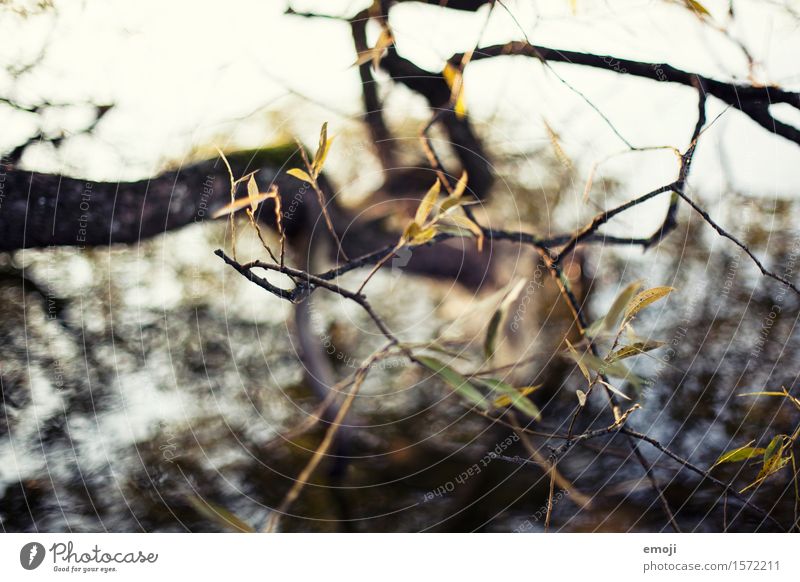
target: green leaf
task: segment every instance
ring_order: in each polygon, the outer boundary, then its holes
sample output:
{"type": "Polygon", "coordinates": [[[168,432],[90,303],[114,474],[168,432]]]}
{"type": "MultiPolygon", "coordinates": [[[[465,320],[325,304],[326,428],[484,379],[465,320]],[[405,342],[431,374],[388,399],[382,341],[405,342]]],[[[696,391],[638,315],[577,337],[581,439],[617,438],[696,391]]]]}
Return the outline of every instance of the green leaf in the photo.
{"type": "Polygon", "coordinates": [[[313,184],[314,180],[309,176],[307,172],[299,168],[294,168],[287,171],[286,173],[296,178],[309,183],[313,184]]]}
{"type": "Polygon", "coordinates": [[[646,307],[670,294],[675,289],[671,287],[656,287],[640,292],[630,301],[626,307],[624,317],[625,321],[629,320],[639,312],[646,307]]]}
{"type": "MultiPolygon", "coordinates": [[[[507,398],[510,404],[515,408],[530,417],[539,420],[541,415],[537,406],[517,389],[510,385],[497,379],[489,378],[478,380],[482,383],[486,385],[494,392],[501,394],[501,397],[496,399],[493,405],[497,406],[498,401],[504,403],[503,398],[507,398]]],[[[533,391],[537,387],[529,387],[533,391]]]]}
{"type": "MultiPolygon", "coordinates": [[[[624,379],[634,385],[638,389],[642,387],[643,379],[633,373],[624,365],[620,362],[608,362],[590,353],[586,352],[580,355],[573,347],[568,354],[580,365],[583,364],[582,371],[584,367],[590,369],[599,374],[624,379]]],[[[586,371],[584,375],[589,374],[586,371]]]]}
{"type": "Polygon", "coordinates": [[[766,449],[751,447],[752,440],[750,444],[723,453],[715,462],[712,466],[712,468],[724,463],[738,462],[750,459],[762,455],[766,449]]]}
{"type": "Polygon", "coordinates": [[[469,382],[469,380],[436,358],[425,356],[416,356],[416,360],[439,376],[459,394],[486,412],[490,409],[489,404],[483,394],[469,382]]]}
{"type": "Polygon", "coordinates": [[[764,452],[764,465],[771,461],[775,455],[780,453],[783,447],[782,446],[784,442],[785,436],[781,434],[774,437],[766,448],[764,452]]]}

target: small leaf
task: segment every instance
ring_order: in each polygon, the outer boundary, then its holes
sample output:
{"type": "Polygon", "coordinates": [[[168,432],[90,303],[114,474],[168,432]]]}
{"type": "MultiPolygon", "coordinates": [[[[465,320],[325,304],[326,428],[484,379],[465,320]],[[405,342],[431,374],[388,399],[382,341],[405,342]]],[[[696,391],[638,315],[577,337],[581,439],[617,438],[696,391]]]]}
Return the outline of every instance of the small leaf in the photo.
{"type": "Polygon", "coordinates": [[[315,154],[313,163],[312,164],[312,174],[315,178],[318,177],[323,167],[333,140],[327,138],[327,121],[322,126],[320,134],[320,138],[318,148],[315,154]]]}
{"type": "Polygon", "coordinates": [[[451,210],[460,206],[463,201],[458,198],[455,198],[451,196],[444,200],[440,206],[440,214],[444,214],[451,210]]]}
{"type": "Polygon", "coordinates": [[[420,230],[416,233],[410,238],[409,242],[414,245],[421,245],[426,243],[432,240],[438,233],[436,226],[431,226],[420,230]]]}
{"type": "Polygon", "coordinates": [[[254,213],[256,211],[258,204],[258,199],[260,195],[259,189],[254,177],[252,175],[249,179],[247,184],[248,196],[251,200],[251,209],[254,213]]]}
{"type": "Polygon", "coordinates": [[[762,455],[766,449],[760,448],[755,448],[749,445],[730,450],[724,453],[718,458],[712,466],[712,468],[724,463],[738,462],[750,459],[762,455]]]}
{"type": "Polygon", "coordinates": [[[482,251],[484,240],[483,230],[474,222],[466,216],[456,215],[452,216],[448,216],[448,219],[460,227],[468,230],[475,236],[477,244],[478,250],[482,251]]]}
{"type": "Polygon", "coordinates": [[[781,452],[783,443],[784,443],[785,435],[776,435],[770,442],[766,448],[764,452],[764,465],[771,461],[773,457],[777,454],[781,452]]]}
{"type": "Polygon", "coordinates": [[[587,381],[591,381],[589,370],[583,362],[580,355],[569,340],[565,339],[567,345],[571,356],[574,360],[587,381]]]}
{"type": "MultiPolygon", "coordinates": [[[[498,392],[502,395],[494,401],[493,405],[498,408],[510,405],[519,410],[528,416],[537,420],[541,417],[538,407],[517,389],[508,384],[497,379],[488,378],[478,380],[482,383],[486,385],[494,392],[498,392]]],[[[531,392],[539,387],[529,387],[531,392]]]]}
{"type": "Polygon", "coordinates": [[[699,17],[711,16],[710,12],[697,0],[684,0],[684,4],[699,17]]]}
{"type": "Polygon", "coordinates": [[[624,288],[615,299],[606,315],[603,319],[605,329],[609,331],[616,329],[621,316],[625,308],[642,286],[642,281],[634,281],[624,288]]]}
{"type": "Polygon", "coordinates": [[[577,388],[576,393],[579,402],[579,406],[584,407],[587,401],[587,395],[582,390],[578,389],[577,388]]]}
{"type": "Polygon", "coordinates": [[[463,171],[461,176],[453,190],[450,196],[454,199],[459,199],[464,193],[466,189],[468,179],[468,175],[466,171],[463,171]]]}
{"type": "Polygon", "coordinates": [[[488,325],[484,343],[484,354],[487,360],[492,357],[496,349],[496,341],[498,333],[511,305],[519,296],[526,283],[526,279],[521,279],[505,296],[493,314],[488,325]]]}
{"type": "Polygon", "coordinates": [[[208,501],[196,495],[189,495],[188,500],[191,505],[208,519],[218,524],[223,528],[237,532],[255,533],[255,529],[249,524],[237,516],[232,512],[223,507],[208,501]]]}
{"type": "Polygon", "coordinates": [[[641,292],[634,297],[628,304],[625,309],[624,320],[629,320],[639,312],[646,307],[670,294],[675,289],[671,287],[655,287],[641,292]]]}
{"type": "Polygon", "coordinates": [[[409,241],[415,236],[422,230],[419,224],[414,221],[410,221],[404,230],[402,238],[405,240],[409,241]]]}
{"type": "Polygon", "coordinates": [[[562,165],[568,168],[573,166],[573,162],[564,151],[561,145],[560,137],[550,125],[543,117],[542,120],[549,138],[556,157],[562,165]]]}
{"type": "Polygon", "coordinates": [[[633,356],[645,353],[663,346],[665,342],[657,341],[647,341],[645,342],[639,342],[629,345],[624,346],[614,352],[605,359],[610,363],[633,356]]]}
{"type": "Polygon", "coordinates": [[[294,168],[287,171],[287,174],[292,176],[305,182],[314,184],[314,180],[303,170],[299,168],[294,168]]]}
{"type": "Polygon", "coordinates": [[[436,181],[426,194],[420,203],[415,215],[415,222],[421,226],[426,222],[440,194],[441,184],[437,177],[436,181]]]}
{"type": "Polygon", "coordinates": [[[232,214],[240,210],[249,206],[254,211],[261,202],[273,196],[271,193],[265,193],[263,194],[259,194],[255,197],[248,196],[237,199],[216,211],[212,214],[212,218],[215,219],[232,214]]]}
{"type": "Polygon", "coordinates": [[[738,395],[739,397],[750,396],[769,396],[786,397],[786,394],[782,392],[770,391],[760,391],[756,392],[744,393],[738,395]]]}
{"type": "Polygon", "coordinates": [[[618,395],[627,400],[631,400],[632,399],[623,392],[614,386],[609,383],[602,380],[598,380],[599,383],[607,388],[612,392],[618,395]]]}
{"type": "MultiPolygon", "coordinates": [[[[643,380],[632,372],[620,362],[608,362],[588,352],[579,355],[577,351],[568,344],[571,348],[569,354],[579,365],[583,364],[582,369],[587,368],[601,375],[611,376],[627,380],[638,389],[642,386],[643,380]]],[[[588,371],[584,375],[588,375],[588,371]]]]}
{"type": "MultiPolygon", "coordinates": [[[[498,397],[493,403],[494,408],[500,408],[508,406],[512,404],[512,399],[507,395],[498,397]]],[[[527,396],[539,389],[542,385],[536,385],[534,386],[529,386],[517,388],[514,389],[522,396],[527,396]]]]}
{"type": "Polygon", "coordinates": [[[394,39],[388,27],[384,27],[373,49],[373,53],[372,62],[373,68],[378,69],[381,60],[385,50],[394,43],[394,39]]]}
{"type": "Polygon", "coordinates": [[[451,90],[451,102],[455,111],[457,118],[462,119],[466,114],[466,106],[464,98],[463,83],[463,76],[460,70],[448,63],[445,67],[442,74],[448,86],[451,90]]]}
{"type": "Polygon", "coordinates": [[[472,385],[469,380],[442,362],[435,358],[424,356],[416,356],[416,360],[438,375],[458,393],[465,398],[480,408],[485,411],[489,411],[489,405],[483,394],[472,385]]]}

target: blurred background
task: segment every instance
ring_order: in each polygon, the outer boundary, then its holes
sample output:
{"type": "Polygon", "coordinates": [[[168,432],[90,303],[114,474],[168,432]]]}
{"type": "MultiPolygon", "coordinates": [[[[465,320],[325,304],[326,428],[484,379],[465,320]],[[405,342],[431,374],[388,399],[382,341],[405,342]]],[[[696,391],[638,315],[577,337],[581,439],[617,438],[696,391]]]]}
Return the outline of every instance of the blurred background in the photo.
{"type": "MultiPolygon", "coordinates": [[[[291,306],[253,286],[212,255],[230,236],[225,223],[188,226],[139,245],[18,251],[0,254],[0,406],[0,522],[4,531],[213,531],[262,526],[323,437],[319,427],[296,431],[317,405],[298,359],[291,306]]],[[[367,1],[32,2],[4,0],[0,2],[0,151],[9,152],[41,133],[18,161],[26,169],[103,181],[138,180],[226,151],[283,146],[296,138],[313,148],[323,121],[336,136],[325,171],[343,205],[361,205],[383,184],[383,172],[362,119],[361,87],[348,18],[370,5],[367,1]],[[113,105],[90,132],[97,105],[113,105]],[[288,9],[332,16],[315,18],[286,13],[288,9]],[[47,105],[31,112],[12,105],[47,105]]],[[[637,332],[671,343],[675,352],[637,358],[634,370],[655,383],[636,397],[643,407],[629,423],[705,470],[726,450],[794,432],[800,413],[783,399],[738,397],[745,391],[796,389],[798,372],[798,297],[761,273],[745,254],[684,207],[676,231],[651,250],[597,246],[583,249],[570,274],[586,297],[589,313],[601,316],[621,287],[636,279],[677,289],[665,303],[641,318],[637,332]]],[[[494,224],[546,235],[576,230],[596,213],[673,180],[679,164],[669,148],[629,152],[609,123],[635,147],[687,147],[696,119],[696,92],[686,87],[554,63],[552,72],[534,59],[519,57],[476,61],[465,72],[464,89],[469,116],[494,164],[497,182],[483,211],[494,224]],[[588,177],[598,163],[588,201],[584,199],[588,177]]],[[[289,531],[543,531],[538,514],[548,497],[548,480],[540,470],[496,460],[445,495],[427,499],[514,433],[467,411],[438,384],[398,359],[373,369],[353,409],[354,440],[345,478],[333,484],[323,472],[307,487],[281,527],[289,531]]],[[[409,1],[392,8],[390,22],[400,54],[427,70],[441,72],[449,55],[475,46],[529,38],[537,44],[672,65],[714,78],[800,89],[800,4],[793,1],[705,0],[711,19],[700,19],[680,1],[509,1],[491,11],[463,12],[409,1]]],[[[691,177],[693,198],[778,274],[795,281],[800,149],[711,98],[707,117],[715,122],[700,140],[691,177]]],[[[496,280],[479,291],[386,269],[366,287],[376,308],[406,341],[451,341],[467,354],[480,351],[486,324],[507,286],[536,276],[534,254],[512,246],[498,250],[496,280]]],[[[593,504],[583,509],[566,496],[554,505],[551,529],[566,531],[660,531],[666,527],[663,511],[624,443],[612,437],[577,448],[558,467],[593,504]]],[[[529,305],[527,333],[502,349],[536,356],[516,381],[546,384],[537,394],[543,431],[561,431],[583,377],[559,353],[571,317],[553,289],[542,286],[529,305]]],[[[642,448],[684,531],[759,531],[771,528],[733,499],[720,503],[720,491],[653,449],[642,448]]],[[[314,333],[334,346],[335,364],[343,376],[382,343],[361,311],[333,296],[319,296],[314,303],[314,333]]],[[[410,166],[425,165],[417,135],[431,114],[423,98],[378,72],[374,73],[400,159],[410,166]]],[[[748,494],[785,524],[796,520],[795,467],[788,467],[748,494]]],[[[668,200],[657,199],[620,216],[606,232],[648,236],[662,221],[668,200]]],[[[759,471],[745,463],[715,468],[714,475],[741,490],[759,471]]],[[[259,256],[258,240],[244,231],[239,252],[259,256]]],[[[795,110],[774,106],[775,117],[800,126],[795,110]]],[[[358,271],[342,281],[355,288],[367,272],[358,271]]],[[[372,44],[381,30],[368,26],[372,44]]],[[[526,454],[518,442],[508,454],[526,454]]]]}

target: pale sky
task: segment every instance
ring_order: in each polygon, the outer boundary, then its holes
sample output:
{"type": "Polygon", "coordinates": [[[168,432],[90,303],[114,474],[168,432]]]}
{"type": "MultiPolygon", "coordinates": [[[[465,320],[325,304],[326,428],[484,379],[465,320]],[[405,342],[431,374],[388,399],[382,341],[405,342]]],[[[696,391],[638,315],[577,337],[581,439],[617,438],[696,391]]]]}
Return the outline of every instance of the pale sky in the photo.
{"type": "MultiPolygon", "coordinates": [[[[337,21],[283,16],[287,2],[250,0],[169,2],[117,0],[86,0],[82,2],[55,2],[55,11],[23,20],[3,10],[0,17],[1,55],[5,63],[33,57],[46,46],[45,57],[32,74],[12,89],[10,79],[0,75],[0,93],[24,100],[41,94],[53,101],[76,101],[85,98],[116,103],[116,108],[101,125],[94,140],[78,139],[64,149],[65,171],[106,179],[149,175],[167,159],[179,159],[193,146],[232,140],[221,145],[259,146],[292,132],[312,141],[319,125],[328,119],[334,132],[347,122],[335,113],[358,114],[360,91],[348,25],[337,21]],[[287,87],[323,105],[291,110],[287,87]]],[[[503,3],[516,15],[516,22],[499,6],[492,16],[483,45],[523,38],[523,32],[538,44],[669,63],[726,80],[747,75],[746,60],[734,43],[687,11],[679,1],[577,1],[574,15],[568,1],[509,1],[503,3]]],[[[477,126],[491,119],[490,143],[522,146],[547,139],[543,118],[560,134],[565,151],[582,165],[584,176],[592,162],[624,147],[596,112],[537,62],[524,58],[504,58],[472,64],[465,81],[467,104],[477,126]]],[[[696,100],[693,90],[556,63],[557,73],[592,100],[634,145],[685,145],[695,120],[696,100]]],[[[800,147],[772,136],[735,111],[727,111],[707,134],[698,152],[694,182],[712,202],[721,194],[720,158],[729,159],[736,186],[761,197],[793,196],[799,180],[800,147]]],[[[472,48],[483,25],[488,7],[473,15],[431,6],[409,4],[394,8],[391,22],[401,53],[429,70],[440,70],[448,54],[472,48]]],[[[798,26],[775,2],[737,1],[738,23],[731,31],[759,61],[758,80],[797,89],[800,84],[796,55],[800,53],[798,26]]],[[[606,165],[607,171],[621,175],[632,194],[657,185],[674,175],[675,159],[670,153],[625,156],[606,165]]],[[[368,4],[367,0],[292,1],[293,9],[351,15],[368,4]]],[[[15,144],[31,130],[30,117],[0,107],[4,146],[15,144]]],[[[415,115],[425,113],[418,99],[384,81],[397,120],[409,106],[415,115]]],[[[706,0],[717,24],[727,26],[727,0],[706,0]]],[[[33,167],[57,169],[59,162],[48,153],[25,159],[33,167]]],[[[56,115],[52,122],[78,128],[85,113],[76,110],[67,123],[56,115]]],[[[724,110],[720,102],[710,101],[710,119],[724,110]]],[[[800,115],[785,118],[800,125],[800,115]]]]}

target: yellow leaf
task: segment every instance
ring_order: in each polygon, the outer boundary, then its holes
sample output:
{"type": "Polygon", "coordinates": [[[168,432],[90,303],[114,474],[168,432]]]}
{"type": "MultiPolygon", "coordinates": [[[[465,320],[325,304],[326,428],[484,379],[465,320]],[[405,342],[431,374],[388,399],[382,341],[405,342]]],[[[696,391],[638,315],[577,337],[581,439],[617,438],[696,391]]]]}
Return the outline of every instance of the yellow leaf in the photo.
{"type": "Polygon", "coordinates": [[[464,98],[463,83],[463,76],[460,70],[448,63],[445,67],[442,74],[451,91],[451,102],[457,117],[461,120],[466,114],[466,107],[464,98]]]}
{"type": "Polygon", "coordinates": [[[402,238],[409,241],[414,237],[418,235],[421,230],[421,226],[414,221],[410,221],[404,230],[403,236],[402,238]]]}
{"type": "Polygon", "coordinates": [[[648,289],[639,293],[630,301],[626,307],[624,317],[625,321],[629,320],[641,310],[655,302],[665,297],[672,292],[675,288],[662,286],[648,289]]]}
{"type": "Polygon", "coordinates": [[[578,389],[577,388],[576,393],[579,403],[581,407],[585,406],[587,400],[587,396],[586,395],[582,390],[578,389]]]}
{"type": "Polygon", "coordinates": [[[258,204],[267,199],[273,196],[271,193],[265,193],[263,194],[257,194],[255,197],[249,196],[237,199],[216,211],[212,214],[212,218],[214,219],[229,215],[249,206],[254,212],[257,208],[258,204]]]}
{"type": "Polygon", "coordinates": [[[446,198],[440,206],[440,214],[444,214],[453,209],[459,207],[462,202],[460,199],[451,197],[446,198]]]}
{"type": "Polygon", "coordinates": [[[309,183],[313,183],[314,181],[305,171],[299,168],[294,168],[287,171],[286,173],[296,178],[309,183]]]}
{"type": "MultiPolygon", "coordinates": [[[[512,404],[512,399],[510,395],[503,395],[494,400],[493,405],[494,408],[503,408],[508,406],[512,404]]],[[[534,386],[521,387],[515,389],[520,397],[526,397],[541,387],[541,385],[536,385],[534,386]]]]}
{"type": "Polygon", "coordinates": [[[317,178],[323,167],[333,140],[327,138],[327,122],[322,124],[318,148],[315,154],[313,163],[312,164],[312,174],[314,178],[317,178]]]}
{"type": "Polygon", "coordinates": [[[468,178],[468,174],[464,170],[461,176],[453,190],[450,197],[454,199],[459,199],[464,193],[466,189],[468,178]]]}
{"type": "Polygon", "coordinates": [[[415,222],[421,226],[426,222],[440,194],[441,184],[437,177],[435,184],[431,187],[422,200],[415,214],[415,222]]]}
{"type": "Polygon", "coordinates": [[[410,238],[410,243],[415,245],[419,245],[424,244],[428,242],[434,238],[437,234],[437,230],[435,226],[431,226],[421,230],[410,238]]]}
{"type": "Polygon", "coordinates": [[[684,0],[684,4],[691,10],[696,13],[700,17],[711,16],[710,12],[699,2],[696,0],[684,0]]]}

